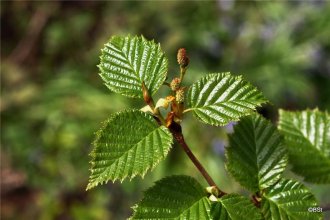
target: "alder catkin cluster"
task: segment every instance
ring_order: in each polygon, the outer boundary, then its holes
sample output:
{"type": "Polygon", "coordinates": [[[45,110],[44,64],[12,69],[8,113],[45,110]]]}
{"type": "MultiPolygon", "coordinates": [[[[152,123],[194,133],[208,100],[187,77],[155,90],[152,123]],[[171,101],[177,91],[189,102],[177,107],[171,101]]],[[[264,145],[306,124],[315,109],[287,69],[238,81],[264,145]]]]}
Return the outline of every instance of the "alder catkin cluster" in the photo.
{"type": "Polygon", "coordinates": [[[178,51],[177,56],[177,60],[178,64],[182,67],[184,67],[188,66],[189,62],[189,58],[186,53],[186,49],[184,48],[180,48],[178,51]]]}

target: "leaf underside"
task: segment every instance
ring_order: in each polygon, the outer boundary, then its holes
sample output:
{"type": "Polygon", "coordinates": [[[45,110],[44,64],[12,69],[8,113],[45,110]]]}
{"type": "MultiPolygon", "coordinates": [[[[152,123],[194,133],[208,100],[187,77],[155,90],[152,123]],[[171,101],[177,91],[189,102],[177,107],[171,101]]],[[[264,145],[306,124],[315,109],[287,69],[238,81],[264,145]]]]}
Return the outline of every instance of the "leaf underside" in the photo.
{"type": "Polygon", "coordinates": [[[168,129],[164,126],[159,126],[151,116],[138,110],[129,110],[114,114],[110,119],[105,122],[103,127],[97,132],[93,150],[91,154],[92,158],[91,164],[92,164],[90,179],[87,189],[92,188],[109,180],[122,180],[128,177],[132,179],[136,175],[144,176],[146,172],[154,167],[166,156],[170,149],[172,142],[172,136],[168,129]]]}
{"type": "Polygon", "coordinates": [[[262,211],[264,216],[266,220],[282,219],[285,220],[296,220],[300,219],[317,220],[322,219],[322,213],[312,212],[308,212],[308,208],[312,207],[319,207],[313,195],[309,191],[309,190],[300,183],[292,180],[281,179],[277,184],[269,188],[266,192],[262,199],[261,206],[262,211]]]}
{"type": "Polygon", "coordinates": [[[292,112],[280,110],[279,130],[283,133],[288,149],[289,157],[289,161],[292,165],[292,170],[296,173],[304,177],[304,180],[315,183],[330,183],[330,117],[327,112],[324,113],[317,110],[309,110],[301,112],[292,112]]]}
{"type": "Polygon", "coordinates": [[[202,220],[206,220],[210,219],[209,215],[210,203],[205,190],[193,177],[183,176],[174,176],[168,177],[156,182],[154,186],[145,191],[143,199],[133,208],[135,210],[131,219],[143,219],[154,220],[158,219],[165,220],[194,220],[198,219],[202,220]]]}
{"type": "Polygon", "coordinates": [[[254,193],[266,188],[278,181],[287,164],[287,157],[285,147],[284,147],[282,138],[276,128],[273,124],[257,114],[251,114],[253,115],[243,117],[239,123],[234,128],[234,133],[229,136],[229,145],[226,149],[227,162],[226,166],[228,170],[237,181],[243,186],[254,193]]]}
{"type": "Polygon", "coordinates": [[[211,219],[216,220],[243,220],[241,219],[257,220],[262,219],[261,213],[260,212],[249,199],[237,194],[228,194],[218,199],[218,202],[216,202],[212,203],[210,212],[211,214],[211,219]]]}
{"type": "Polygon", "coordinates": [[[164,82],[167,74],[167,70],[168,62],[164,54],[161,49],[159,44],[154,43],[154,41],[148,41],[143,37],[130,37],[132,36],[124,37],[120,37],[116,36],[111,38],[102,50],[101,60],[99,65],[100,75],[109,89],[117,93],[130,97],[141,98],[143,97],[142,90],[142,82],[144,81],[146,86],[151,94],[154,94],[164,82]]]}
{"type": "Polygon", "coordinates": [[[187,109],[194,112],[192,113],[201,121],[208,124],[219,126],[225,125],[231,121],[238,121],[240,117],[250,114],[255,108],[263,103],[267,102],[263,95],[254,86],[243,80],[241,76],[233,76],[228,73],[217,73],[213,74],[209,74],[192,85],[187,92],[187,109]]]}

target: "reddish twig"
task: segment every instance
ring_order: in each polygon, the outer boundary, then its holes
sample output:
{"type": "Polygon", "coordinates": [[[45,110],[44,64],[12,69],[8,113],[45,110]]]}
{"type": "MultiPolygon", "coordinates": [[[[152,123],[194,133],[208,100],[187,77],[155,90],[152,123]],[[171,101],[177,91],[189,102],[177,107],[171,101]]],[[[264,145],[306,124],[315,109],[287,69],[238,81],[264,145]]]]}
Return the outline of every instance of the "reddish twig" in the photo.
{"type": "Polygon", "coordinates": [[[183,149],[187,155],[194,164],[199,171],[203,176],[210,186],[215,186],[219,193],[219,197],[220,197],[226,194],[225,192],[221,191],[212,178],[205,169],[199,161],[192,152],[187,144],[184,139],[184,137],[181,130],[181,126],[179,124],[174,123],[170,126],[170,130],[176,140],[180,145],[183,149]]]}

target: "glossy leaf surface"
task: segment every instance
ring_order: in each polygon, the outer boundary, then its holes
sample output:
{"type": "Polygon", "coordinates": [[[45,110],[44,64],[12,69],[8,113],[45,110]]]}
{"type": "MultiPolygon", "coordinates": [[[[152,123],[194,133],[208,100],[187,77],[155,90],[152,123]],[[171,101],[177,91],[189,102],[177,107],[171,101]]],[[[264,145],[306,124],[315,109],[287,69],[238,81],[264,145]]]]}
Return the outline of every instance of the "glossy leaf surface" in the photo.
{"type": "Polygon", "coordinates": [[[142,82],[144,81],[146,86],[151,94],[154,94],[166,79],[168,62],[164,54],[161,49],[159,44],[154,43],[154,41],[149,41],[142,37],[120,37],[116,36],[111,38],[109,42],[104,47],[102,50],[101,61],[99,65],[100,75],[109,89],[117,93],[130,97],[142,98],[142,82]]]}
{"type": "Polygon", "coordinates": [[[211,209],[210,214],[211,212],[211,219],[216,220],[240,220],[244,219],[257,220],[262,219],[262,217],[259,209],[247,198],[240,195],[234,194],[228,194],[218,199],[218,202],[216,202],[212,203],[211,209]]]}
{"type": "Polygon", "coordinates": [[[240,184],[254,193],[262,190],[268,187],[278,181],[287,164],[287,159],[286,150],[283,144],[282,138],[276,128],[272,123],[268,121],[258,114],[252,114],[252,115],[244,117],[241,120],[234,128],[234,133],[229,136],[229,147],[226,148],[226,155],[228,160],[226,165],[228,170],[232,175],[240,184]]]}
{"type": "Polygon", "coordinates": [[[172,135],[166,127],[158,125],[151,115],[142,112],[137,110],[130,110],[114,114],[110,119],[105,122],[103,127],[96,134],[96,138],[94,142],[94,148],[91,154],[92,158],[91,164],[92,164],[90,180],[87,189],[92,188],[109,180],[122,180],[127,177],[132,178],[137,175],[145,176],[146,171],[156,166],[167,154],[170,149],[172,142],[172,135]]]}
{"type": "Polygon", "coordinates": [[[187,93],[187,111],[192,111],[195,116],[201,121],[208,124],[220,126],[225,125],[231,121],[237,121],[241,117],[252,113],[256,107],[267,101],[262,94],[254,86],[243,80],[241,76],[233,76],[228,73],[216,73],[214,74],[209,74],[199,80],[190,87],[187,93]]]}
{"type": "Polygon", "coordinates": [[[318,220],[322,219],[322,213],[316,212],[308,212],[309,208],[318,207],[318,205],[313,195],[309,191],[309,190],[300,183],[292,180],[287,180],[283,179],[275,185],[269,188],[265,193],[262,199],[261,206],[262,211],[264,216],[266,220],[275,220],[279,219],[294,220],[299,219],[318,220]]]}
{"type": "Polygon", "coordinates": [[[317,183],[330,183],[330,117],[328,113],[324,113],[317,110],[309,110],[301,112],[291,112],[280,110],[279,128],[285,137],[285,140],[288,147],[289,156],[289,160],[293,167],[292,170],[296,173],[303,176],[306,181],[317,183]]]}
{"type": "Polygon", "coordinates": [[[145,219],[154,220],[158,219],[167,220],[194,220],[198,219],[202,220],[206,220],[210,219],[209,215],[210,203],[205,190],[194,178],[187,176],[171,176],[156,182],[154,186],[148,189],[144,194],[144,198],[133,208],[134,212],[131,219],[145,219]]]}

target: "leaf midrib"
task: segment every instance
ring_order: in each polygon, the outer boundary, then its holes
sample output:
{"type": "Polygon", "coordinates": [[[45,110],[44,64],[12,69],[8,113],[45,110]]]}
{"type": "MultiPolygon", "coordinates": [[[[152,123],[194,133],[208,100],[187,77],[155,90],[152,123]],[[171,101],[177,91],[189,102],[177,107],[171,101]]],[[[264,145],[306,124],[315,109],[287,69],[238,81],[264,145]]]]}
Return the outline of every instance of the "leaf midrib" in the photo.
{"type": "MultiPolygon", "coordinates": [[[[303,139],[304,140],[305,140],[308,146],[316,150],[324,157],[328,160],[330,159],[325,155],[323,151],[312,143],[308,138],[308,137],[305,136],[298,126],[299,125],[297,125],[292,122],[291,125],[292,123],[291,129],[295,129],[293,130],[296,131],[303,139]]],[[[284,122],[289,124],[291,122],[284,122]]],[[[292,134],[290,131],[290,136],[292,136],[292,134]]],[[[287,132],[287,128],[285,132],[286,134],[287,132]]]]}
{"type": "MultiPolygon", "coordinates": [[[[286,215],[295,219],[296,217],[293,212],[289,212],[289,210],[288,210],[284,208],[283,208],[282,204],[275,203],[277,202],[273,200],[272,201],[271,197],[268,197],[265,195],[262,197],[266,198],[268,202],[273,204],[280,210],[282,211],[279,213],[281,218],[281,215],[282,217],[281,213],[285,213],[286,215]]],[[[281,193],[283,193],[282,191],[281,193]]]]}
{"type": "MultiPolygon", "coordinates": [[[[203,109],[215,106],[218,107],[224,107],[228,108],[229,107],[222,104],[224,103],[232,103],[236,105],[241,105],[242,107],[242,104],[235,103],[238,102],[245,102],[252,105],[256,105],[256,104],[257,103],[253,103],[249,101],[243,99],[239,99],[237,100],[233,100],[217,102],[213,104],[210,104],[202,106],[197,106],[185,109],[184,112],[187,112],[197,110],[203,110],[203,109]],[[224,105],[222,106],[217,106],[219,105],[224,105]]],[[[261,102],[257,104],[257,106],[258,106],[263,102],[259,101],[261,102]]],[[[243,107],[247,108],[252,109],[250,108],[245,106],[243,107]]]]}
{"type": "MultiPolygon", "coordinates": [[[[103,172],[99,173],[98,172],[98,176],[100,176],[108,171],[115,163],[117,161],[121,158],[127,155],[129,151],[131,151],[135,146],[136,148],[138,144],[143,141],[150,135],[155,132],[159,130],[164,131],[160,128],[163,126],[158,126],[160,127],[157,127],[146,135],[146,136],[136,143],[134,144],[126,151],[120,156],[112,160],[115,161],[109,165],[103,172]]],[[[144,176],[147,171],[151,168],[151,169],[154,167],[151,167],[149,168],[140,175],[144,176]]],[[[138,174],[136,174],[132,173],[131,179],[132,178],[138,174]]],[[[125,179],[123,178],[115,178],[118,179],[125,179]]],[[[162,157],[158,159],[160,160],[162,157]]],[[[97,178],[96,178],[94,179],[99,179],[97,178]]]]}
{"type": "MultiPolygon", "coordinates": [[[[205,199],[209,199],[207,197],[203,195],[200,199],[195,202],[185,209],[179,214],[180,215],[174,218],[175,219],[181,216],[182,215],[192,207],[196,204],[198,203],[205,198],[205,199]]],[[[204,202],[203,205],[204,207],[204,202]]]]}
{"type": "MultiPolygon", "coordinates": [[[[132,71],[135,75],[141,84],[142,84],[142,80],[139,75],[138,72],[136,72],[130,61],[128,57],[128,54],[127,56],[123,50],[124,46],[124,45],[121,47],[114,44],[112,44],[115,48],[119,50],[122,55],[122,56],[126,58],[127,62],[130,67],[132,71]]],[[[124,42],[126,39],[125,37],[124,42]]],[[[136,51],[136,46],[135,49],[136,51]]]]}
{"type": "Polygon", "coordinates": [[[255,118],[252,122],[252,124],[253,130],[252,128],[253,136],[253,141],[255,149],[254,148],[255,152],[254,150],[255,156],[254,154],[255,158],[257,171],[257,176],[258,180],[257,181],[258,185],[257,187],[259,191],[261,191],[260,180],[260,169],[258,161],[258,154],[257,143],[256,132],[255,134],[256,129],[256,125],[255,118]]]}
{"type": "MultiPolygon", "coordinates": [[[[193,203],[188,207],[187,208],[182,210],[182,212],[177,215],[178,216],[167,218],[169,217],[158,217],[158,219],[171,220],[177,220],[187,211],[196,204],[198,203],[205,198],[208,199],[208,198],[203,195],[202,197],[197,200],[197,201],[193,203]]],[[[133,215],[130,219],[130,220],[134,219],[134,217],[133,215]]],[[[147,218],[138,218],[140,220],[145,219],[147,218]]]]}

